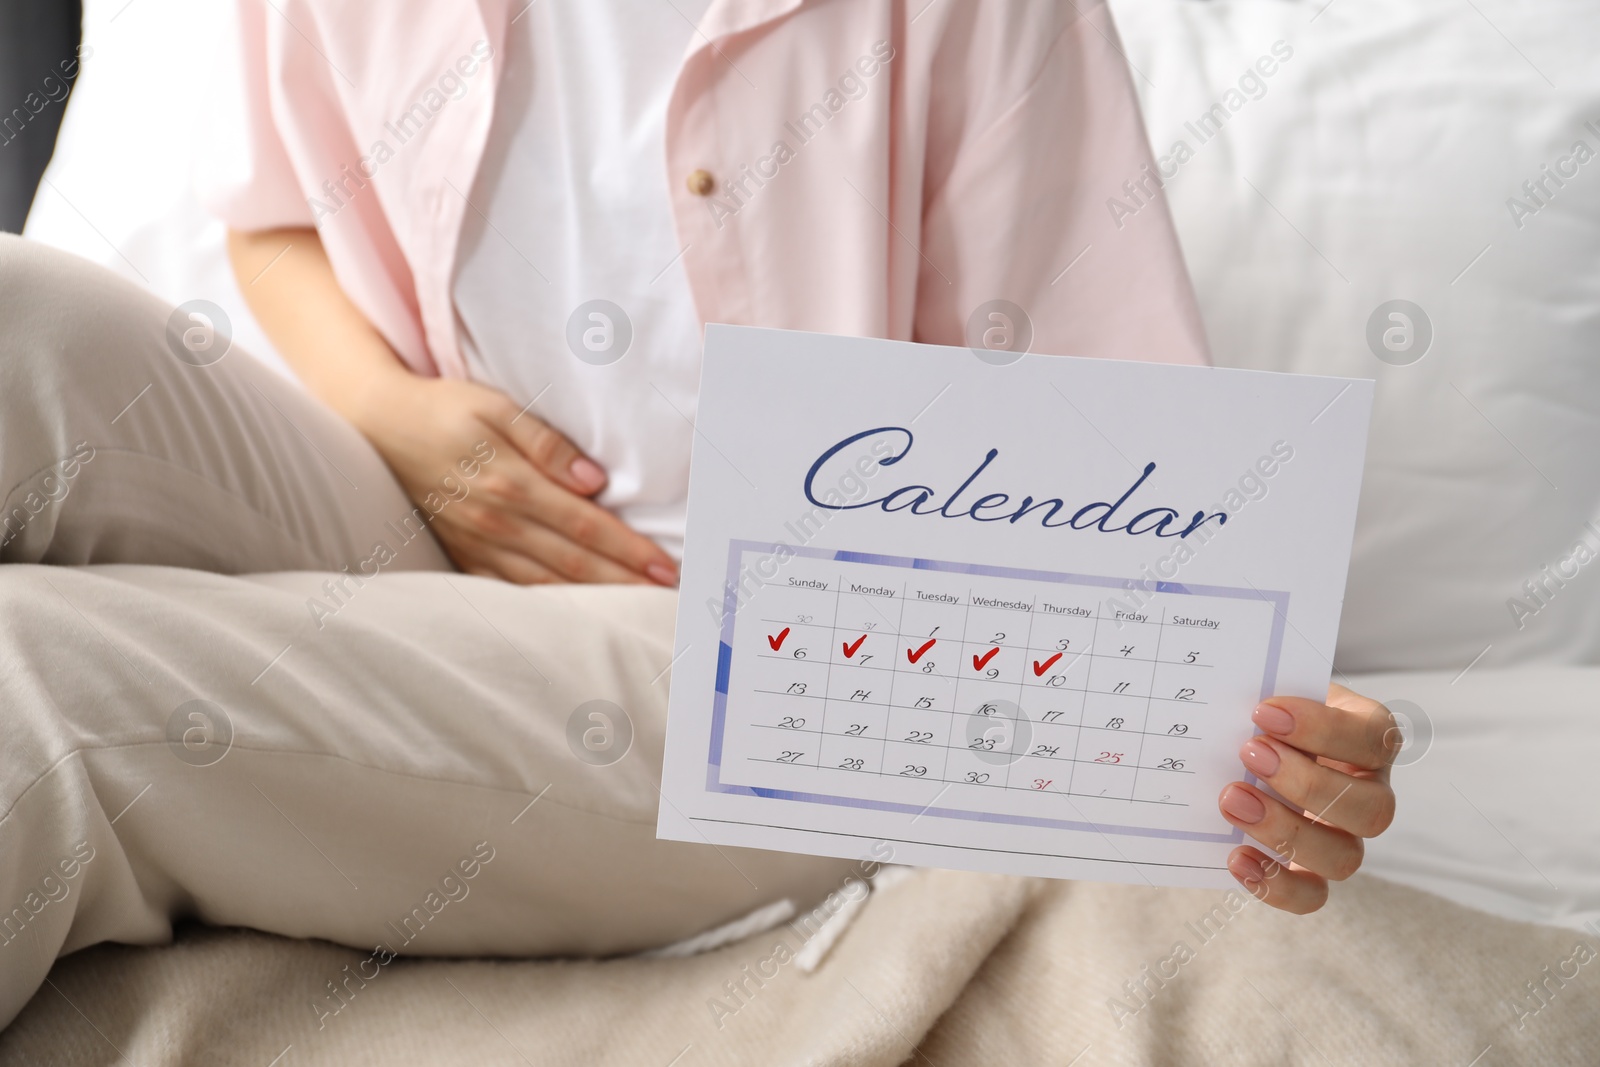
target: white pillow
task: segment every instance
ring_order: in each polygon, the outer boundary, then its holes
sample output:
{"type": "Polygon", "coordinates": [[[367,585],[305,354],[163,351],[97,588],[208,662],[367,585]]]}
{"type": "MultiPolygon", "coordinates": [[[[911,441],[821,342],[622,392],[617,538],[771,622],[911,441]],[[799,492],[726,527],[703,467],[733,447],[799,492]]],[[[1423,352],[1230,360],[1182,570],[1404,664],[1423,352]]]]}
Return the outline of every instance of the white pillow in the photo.
{"type": "MultiPolygon", "coordinates": [[[[1343,671],[1491,668],[1534,662],[1600,664],[1600,158],[1564,164],[1574,175],[1533,213],[1507,209],[1512,197],[1534,206],[1521,186],[1559,165],[1579,139],[1600,153],[1600,6],[1584,0],[1517,5],[1505,0],[1332,0],[1112,0],[1157,156],[1172,156],[1179,140],[1193,152],[1165,187],[1219,364],[1378,379],[1377,397],[1336,663],[1343,671]],[[1399,298],[1421,306],[1433,328],[1431,348],[1411,366],[1381,363],[1367,342],[1368,319],[1380,305],[1399,298]],[[1220,134],[1198,121],[1219,105],[1220,134]]],[[[1404,324],[1383,315],[1378,349],[1398,360],[1380,341],[1403,342],[1404,324]]],[[[1092,194],[1136,205],[1119,189],[1092,194]]]]}
{"type": "Polygon", "coordinates": [[[1413,731],[1393,776],[1399,802],[1395,822],[1384,835],[1368,843],[1364,870],[1506,918],[1563,925],[1576,929],[1600,920],[1600,867],[1592,843],[1600,837],[1600,811],[1586,793],[1600,754],[1600,733],[1593,729],[1594,708],[1600,704],[1600,668],[1542,665],[1500,670],[1474,670],[1456,681],[1456,672],[1403,672],[1352,677],[1355,688],[1380,695],[1402,714],[1429,709],[1433,722],[1411,721],[1413,731]]]}
{"type": "MultiPolygon", "coordinates": [[[[1410,740],[1394,776],[1401,803],[1394,827],[1368,846],[1366,870],[1506,917],[1579,926],[1600,916],[1600,865],[1582,843],[1600,838],[1600,809],[1578,791],[1600,749],[1592,717],[1600,702],[1600,672],[1551,666],[1600,663],[1600,528],[1600,455],[1600,158],[1576,163],[1574,142],[1599,150],[1600,71],[1591,61],[1600,40],[1600,6],[1574,1],[1517,6],[1495,0],[1331,0],[1111,0],[1136,77],[1153,146],[1172,176],[1165,188],[1219,364],[1377,378],[1378,386],[1334,676],[1402,711],[1410,740]],[[1419,360],[1422,319],[1391,320],[1385,308],[1368,343],[1369,319],[1391,299],[1421,306],[1434,336],[1419,360]],[[1573,175],[1535,205],[1521,187],[1563,161],[1573,175]],[[1363,671],[1422,672],[1349,678],[1363,671]]],[[[1110,190],[1128,227],[1141,220],[1126,192],[1110,190]]]]}

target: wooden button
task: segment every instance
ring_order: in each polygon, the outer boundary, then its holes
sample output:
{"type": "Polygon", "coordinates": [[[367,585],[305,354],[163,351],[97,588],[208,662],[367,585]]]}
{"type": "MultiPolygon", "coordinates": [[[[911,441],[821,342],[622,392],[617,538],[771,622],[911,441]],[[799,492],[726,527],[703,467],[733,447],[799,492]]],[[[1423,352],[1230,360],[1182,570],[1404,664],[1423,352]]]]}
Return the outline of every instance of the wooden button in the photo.
{"type": "Polygon", "coordinates": [[[711,194],[715,187],[715,179],[711,173],[703,169],[696,169],[687,176],[687,188],[696,196],[706,196],[711,194]]]}

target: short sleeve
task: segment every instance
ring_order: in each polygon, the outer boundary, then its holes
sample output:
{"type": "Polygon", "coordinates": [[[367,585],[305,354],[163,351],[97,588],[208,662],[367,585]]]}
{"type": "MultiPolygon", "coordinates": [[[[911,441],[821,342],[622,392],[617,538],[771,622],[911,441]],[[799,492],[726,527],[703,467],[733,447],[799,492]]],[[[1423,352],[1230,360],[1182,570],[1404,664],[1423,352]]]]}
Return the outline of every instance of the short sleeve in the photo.
{"type": "Polygon", "coordinates": [[[968,343],[971,317],[995,306],[1027,326],[1033,352],[1202,364],[1210,360],[1198,307],[1151,153],[1128,68],[1105,4],[1006,6],[1007,34],[1036,42],[1043,52],[1029,84],[998,116],[967,133],[941,154],[950,160],[947,176],[925,204],[916,340],[955,345],[968,343]]]}
{"type": "Polygon", "coordinates": [[[268,20],[277,17],[262,0],[234,0],[213,72],[209,101],[199,133],[193,179],[202,207],[236,231],[313,226],[315,221],[285,143],[284,133],[274,114],[275,85],[274,42],[268,20]]]}

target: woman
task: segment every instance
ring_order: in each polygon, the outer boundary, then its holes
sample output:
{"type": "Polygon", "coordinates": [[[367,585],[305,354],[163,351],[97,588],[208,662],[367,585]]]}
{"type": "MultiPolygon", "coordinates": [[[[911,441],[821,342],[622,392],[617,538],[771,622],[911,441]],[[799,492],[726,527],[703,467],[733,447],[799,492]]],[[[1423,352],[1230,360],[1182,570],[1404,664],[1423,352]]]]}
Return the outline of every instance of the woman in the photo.
{"type": "MultiPolygon", "coordinates": [[[[997,298],[1023,309],[1038,351],[1202,363],[1204,339],[1113,30],[1102,6],[962,0],[720,0],[640,4],[483,0],[464,11],[424,0],[387,7],[383,25],[318,0],[291,5],[242,0],[237,80],[225,89],[201,189],[227,225],[241,290],[315,401],[236,353],[218,359],[212,320],[166,309],[73,261],[13,242],[0,244],[0,308],[8,322],[1,471],[15,487],[44,470],[64,489],[2,549],[6,561],[78,566],[6,569],[6,706],[23,708],[23,743],[6,755],[12,815],[0,823],[36,857],[73,863],[65,897],[26,918],[35,962],[0,979],[0,1019],[13,1015],[57,953],[99,940],[159,941],[177,914],[412,953],[600,954],[641,949],[690,935],[781,897],[818,897],[857,867],[844,861],[655,841],[654,815],[702,322],[721,321],[963,344],[973,315],[997,298]],[[578,759],[565,730],[591,700],[613,702],[631,719],[633,746],[611,763],[578,759]],[[1111,194],[1140,205],[1132,218],[1105,210],[1111,194]]],[[[1270,906],[1311,912],[1393,817],[1391,721],[1382,706],[1334,686],[1327,703],[1282,696],[1260,706],[1242,759],[1284,802],[1240,781],[1218,798],[1223,815],[1294,865],[1243,845],[1229,859],[1233,874],[1270,906]]],[[[3,890],[26,894],[28,872],[6,868],[3,890]]]]}

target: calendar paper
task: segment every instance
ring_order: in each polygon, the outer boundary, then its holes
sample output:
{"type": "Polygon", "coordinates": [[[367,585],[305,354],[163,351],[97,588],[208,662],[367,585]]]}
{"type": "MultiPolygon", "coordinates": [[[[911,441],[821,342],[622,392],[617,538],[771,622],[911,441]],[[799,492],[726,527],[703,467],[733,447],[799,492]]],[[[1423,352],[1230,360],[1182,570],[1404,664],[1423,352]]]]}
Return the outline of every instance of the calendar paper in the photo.
{"type": "Polygon", "coordinates": [[[1216,809],[1222,787],[1249,777],[1237,758],[1257,702],[1272,693],[1325,697],[1343,595],[1372,393],[1371,381],[1032,354],[1000,366],[967,349],[715,325],[708,326],[694,448],[658,835],[666,838],[932,866],[1152,884],[1227,887],[1226,855],[1245,838],[1216,809]]]}

